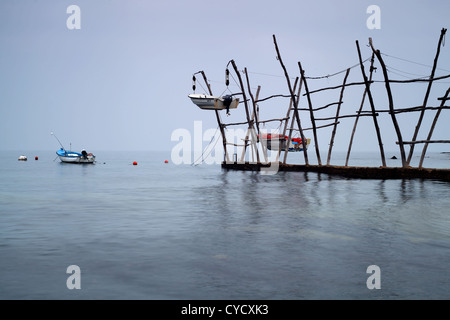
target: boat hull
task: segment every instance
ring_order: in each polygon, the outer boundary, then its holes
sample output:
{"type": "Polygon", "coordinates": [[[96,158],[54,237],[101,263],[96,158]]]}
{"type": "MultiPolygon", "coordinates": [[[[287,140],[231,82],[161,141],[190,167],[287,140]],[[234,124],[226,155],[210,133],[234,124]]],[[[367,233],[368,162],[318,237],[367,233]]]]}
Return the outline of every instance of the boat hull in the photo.
{"type": "MultiPolygon", "coordinates": [[[[262,139],[267,146],[267,149],[277,151],[281,149],[281,151],[296,152],[300,152],[304,150],[302,140],[301,138],[292,138],[288,146],[287,146],[288,137],[279,135],[275,133],[273,136],[269,135],[262,135],[262,139]]],[[[312,139],[306,139],[305,144],[307,150],[312,139]]]]}
{"type": "Polygon", "coordinates": [[[200,109],[209,110],[219,110],[232,109],[236,109],[239,103],[239,98],[233,98],[230,104],[227,106],[224,99],[222,97],[218,97],[201,94],[191,94],[187,97],[189,97],[193,103],[197,105],[200,109]]]}
{"type": "Polygon", "coordinates": [[[95,161],[95,156],[89,156],[85,159],[82,157],[72,157],[58,156],[61,161],[61,162],[68,163],[94,163],[95,161]]]}
{"type": "Polygon", "coordinates": [[[67,163],[84,164],[91,164],[95,162],[95,156],[92,154],[88,154],[85,156],[82,154],[76,152],[64,150],[59,150],[56,152],[61,162],[67,163]]]}

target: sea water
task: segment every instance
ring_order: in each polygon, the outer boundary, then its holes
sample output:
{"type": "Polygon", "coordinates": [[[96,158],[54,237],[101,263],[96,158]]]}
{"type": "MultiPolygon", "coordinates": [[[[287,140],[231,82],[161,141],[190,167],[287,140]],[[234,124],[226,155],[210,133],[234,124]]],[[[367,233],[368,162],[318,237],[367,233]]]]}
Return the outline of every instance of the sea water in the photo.
{"type": "MultiPolygon", "coordinates": [[[[225,171],[218,165],[176,165],[171,162],[170,152],[96,152],[97,162],[93,165],[61,164],[52,151],[27,153],[28,161],[19,161],[17,152],[0,152],[0,299],[291,299],[450,299],[450,183],[434,180],[401,180],[352,179],[316,173],[280,172],[274,175],[265,175],[255,172],[225,171]],[[69,266],[79,266],[78,289],[69,287],[69,266]]],[[[449,154],[435,154],[426,160],[437,167],[449,167],[449,154]]],[[[363,154],[352,163],[379,166],[379,159],[363,154]]]]}

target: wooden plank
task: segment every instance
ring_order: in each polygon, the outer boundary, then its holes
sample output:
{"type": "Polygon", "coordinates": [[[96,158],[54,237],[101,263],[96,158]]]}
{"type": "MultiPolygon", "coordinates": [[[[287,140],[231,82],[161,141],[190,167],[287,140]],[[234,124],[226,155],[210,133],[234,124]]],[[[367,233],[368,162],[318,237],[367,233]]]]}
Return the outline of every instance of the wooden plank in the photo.
{"type": "MultiPolygon", "coordinates": [[[[292,165],[280,163],[279,162],[278,171],[283,172],[299,172],[325,174],[332,176],[339,176],[348,178],[367,179],[430,179],[435,180],[450,181],[450,169],[439,169],[417,168],[409,167],[405,168],[401,167],[361,167],[345,166],[323,165],[292,165]]],[[[271,164],[251,163],[247,162],[243,163],[227,163],[223,162],[221,166],[224,170],[256,171],[260,171],[263,168],[271,166],[271,164]]]]}

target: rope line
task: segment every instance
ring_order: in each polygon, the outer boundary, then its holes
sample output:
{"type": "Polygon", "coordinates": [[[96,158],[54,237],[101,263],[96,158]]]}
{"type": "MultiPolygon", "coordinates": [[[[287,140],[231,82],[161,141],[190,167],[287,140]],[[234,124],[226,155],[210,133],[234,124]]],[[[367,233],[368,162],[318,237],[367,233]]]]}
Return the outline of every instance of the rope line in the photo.
{"type": "MultiPolygon", "coordinates": [[[[396,59],[407,62],[414,64],[423,66],[427,67],[432,68],[432,66],[428,65],[413,61],[402,58],[397,57],[383,53],[382,54],[388,57],[396,59]]],[[[445,69],[441,68],[435,68],[438,70],[447,71],[445,72],[450,72],[450,70],[445,69]]]]}
{"type": "MultiPolygon", "coordinates": [[[[315,77],[305,77],[305,79],[311,79],[315,80],[316,79],[320,79],[329,78],[339,74],[343,73],[347,71],[347,69],[352,69],[360,65],[360,63],[358,63],[348,68],[335,73],[330,75],[321,76],[315,77]]],[[[369,57],[362,62],[363,63],[364,63],[371,59],[369,57]]]]}
{"type": "MultiPolygon", "coordinates": [[[[358,62],[357,64],[353,65],[350,67],[342,70],[335,73],[323,76],[312,77],[312,76],[305,77],[305,79],[313,79],[311,80],[328,78],[338,75],[347,71],[347,69],[352,69],[360,65],[358,62]]],[[[247,72],[249,73],[262,75],[267,76],[278,77],[282,78],[285,76],[271,74],[254,72],[247,72]]],[[[363,63],[364,63],[370,60],[370,58],[368,58],[363,61],[363,63]]],[[[291,78],[291,80],[295,79],[296,78],[291,78]]]]}
{"type": "Polygon", "coordinates": [[[198,160],[202,159],[202,163],[203,161],[204,155],[209,146],[211,145],[212,141],[216,140],[216,141],[214,145],[207,155],[205,156],[208,157],[211,153],[213,149],[214,151],[214,149],[216,145],[219,140],[218,138],[216,139],[215,138],[219,128],[218,126],[214,135],[209,143],[202,152],[201,156],[190,165],[192,166],[196,166],[200,164],[201,162],[196,164],[197,161],[198,163],[198,160]]]}

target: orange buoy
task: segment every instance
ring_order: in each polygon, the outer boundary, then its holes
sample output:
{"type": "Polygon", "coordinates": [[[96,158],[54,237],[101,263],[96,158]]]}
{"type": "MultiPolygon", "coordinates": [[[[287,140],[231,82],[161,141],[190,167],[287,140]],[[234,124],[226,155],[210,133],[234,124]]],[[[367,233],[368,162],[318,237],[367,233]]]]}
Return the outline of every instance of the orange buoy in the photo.
{"type": "Polygon", "coordinates": [[[165,163],[168,163],[168,160],[165,160],[165,163]]]}
{"type": "Polygon", "coordinates": [[[133,165],[137,165],[137,162],[135,161],[134,160],[133,165]]]}
{"type": "Polygon", "coordinates": [[[38,156],[37,157],[36,155],[35,160],[38,160],[38,156]]]}

